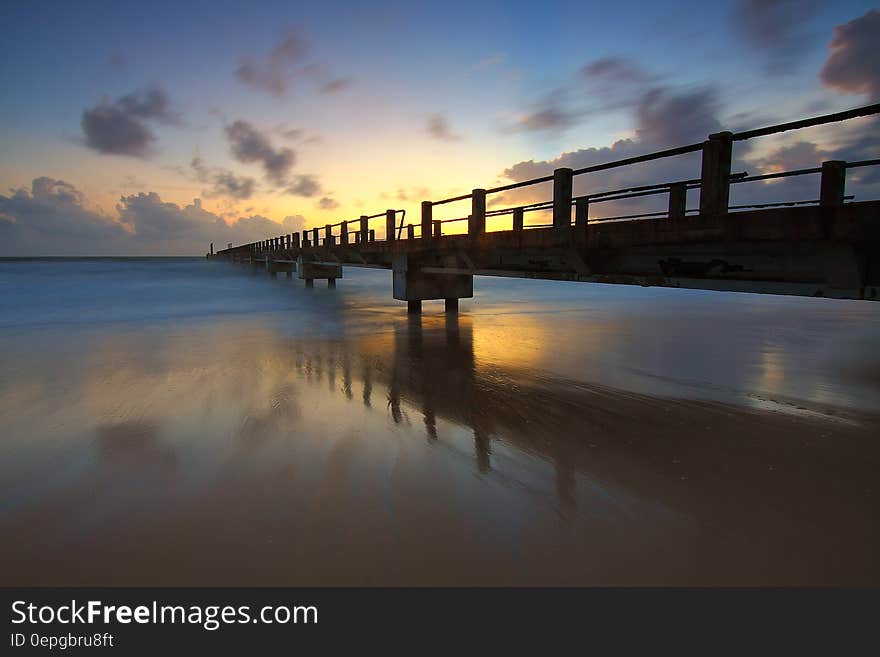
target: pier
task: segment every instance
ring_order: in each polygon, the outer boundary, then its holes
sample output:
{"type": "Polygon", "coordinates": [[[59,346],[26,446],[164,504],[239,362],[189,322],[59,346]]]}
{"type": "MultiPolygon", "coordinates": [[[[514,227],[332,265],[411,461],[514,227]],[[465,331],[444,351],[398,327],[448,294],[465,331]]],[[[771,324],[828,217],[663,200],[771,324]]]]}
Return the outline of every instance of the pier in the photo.
{"type": "Polygon", "coordinates": [[[550,175],[437,200],[422,201],[420,222],[406,223],[405,211],[394,209],[220,250],[208,256],[264,268],[272,276],[282,273],[312,286],[315,280],[326,280],[332,288],[348,266],[391,269],[393,298],[407,302],[408,312],[419,313],[424,300],[444,300],[447,312],[456,312],[459,299],[473,297],[473,276],[497,276],[871,300],[877,300],[880,283],[880,200],[855,199],[845,193],[848,171],[880,165],[880,159],[817,162],[815,167],[756,175],[732,170],[734,144],[789,131],[880,114],[880,103],[855,109],[746,131],[710,134],[705,141],[578,169],[559,168],[550,175]],[[574,181],[585,175],[693,154],[700,155],[700,177],[573,195],[574,181]],[[814,198],[752,205],[730,205],[732,186],[800,176],[817,177],[814,198]],[[590,210],[603,202],[664,195],[669,202],[663,211],[596,218],[590,218],[590,210]],[[541,202],[496,209],[489,202],[493,195],[552,182],[552,198],[541,202]],[[461,217],[434,219],[435,207],[450,204],[466,208],[461,217]],[[487,231],[487,218],[508,217],[508,230],[487,231]],[[444,234],[451,223],[466,222],[466,233],[444,234]],[[528,215],[548,218],[546,223],[526,224],[528,215]]]}

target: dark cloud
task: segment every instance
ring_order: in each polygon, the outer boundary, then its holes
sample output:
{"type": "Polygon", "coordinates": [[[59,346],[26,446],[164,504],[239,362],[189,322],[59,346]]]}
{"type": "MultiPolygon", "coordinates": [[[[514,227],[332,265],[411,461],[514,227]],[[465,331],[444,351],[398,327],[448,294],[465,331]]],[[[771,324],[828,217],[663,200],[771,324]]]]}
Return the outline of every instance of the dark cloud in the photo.
{"type": "Polygon", "coordinates": [[[831,52],[821,71],[821,79],[824,85],[845,93],[864,94],[873,102],[880,100],[880,11],[872,10],[861,17],[836,27],[829,47],[831,52]]]}
{"type": "Polygon", "coordinates": [[[149,124],[151,122],[175,122],[177,117],[171,112],[169,98],[159,88],[152,88],[123,96],[112,102],[106,99],[93,108],[85,110],[82,115],[81,124],[85,137],[86,146],[101,153],[142,157],[149,155],[156,138],[149,124]]]}
{"type": "Polygon", "coordinates": [[[225,130],[232,154],[235,159],[244,163],[260,163],[263,167],[267,179],[276,186],[284,186],[287,182],[287,178],[296,161],[295,153],[291,148],[282,147],[277,149],[273,147],[268,137],[247,122],[240,120],[226,126],[225,130]]]}
{"type": "Polygon", "coordinates": [[[339,203],[332,198],[328,197],[322,197],[318,203],[318,207],[323,210],[333,210],[339,207],[339,203]]]}
{"type": "Polygon", "coordinates": [[[307,174],[303,175],[295,176],[286,189],[287,194],[305,197],[312,197],[321,192],[321,185],[315,176],[307,174]]]}
{"type": "Polygon", "coordinates": [[[652,79],[643,69],[630,59],[617,56],[598,58],[583,66],[581,70],[582,75],[589,79],[598,79],[611,80],[617,82],[623,81],[628,82],[646,82],[652,79]]]}
{"type": "Polygon", "coordinates": [[[88,255],[153,254],[190,255],[204,253],[210,244],[247,243],[280,232],[280,224],[258,215],[243,217],[231,223],[203,208],[199,199],[186,206],[165,202],[155,193],[139,193],[121,197],[116,207],[117,217],[112,217],[86,207],[84,195],[70,183],[46,177],[33,179],[31,187],[14,190],[9,196],[0,195],[0,255],[88,255]]]}
{"type": "Polygon", "coordinates": [[[229,170],[218,168],[210,168],[205,166],[200,157],[195,157],[191,162],[191,168],[195,171],[197,179],[201,182],[213,185],[209,189],[202,191],[206,197],[226,197],[239,200],[251,198],[256,189],[256,182],[252,177],[238,176],[229,170]]]}
{"type": "Polygon", "coordinates": [[[767,69],[774,73],[785,73],[794,69],[802,55],[810,46],[812,41],[811,36],[806,30],[806,26],[820,4],[820,0],[739,0],[734,11],[734,25],[747,42],[765,58],[767,69]]]}
{"type": "Polygon", "coordinates": [[[242,83],[277,96],[284,95],[295,75],[296,68],[304,59],[309,51],[305,40],[299,33],[289,32],[270,52],[265,60],[261,61],[248,57],[242,60],[235,72],[237,79],[242,83]]]}
{"type": "Polygon", "coordinates": [[[716,116],[718,108],[716,93],[710,88],[681,91],[664,88],[652,88],[645,92],[640,99],[636,108],[637,130],[640,140],[657,147],[667,148],[705,139],[709,134],[720,131],[722,127],[716,116]]]}
{"type": "Polygon", "coordinates": [[[430,136],[437,140],[446,141],[456,141],[460,140],[460,136],[452,132],[451,128],[446,117],[441,114],[432,114],[427,121],[427,130],[430,136]]]}

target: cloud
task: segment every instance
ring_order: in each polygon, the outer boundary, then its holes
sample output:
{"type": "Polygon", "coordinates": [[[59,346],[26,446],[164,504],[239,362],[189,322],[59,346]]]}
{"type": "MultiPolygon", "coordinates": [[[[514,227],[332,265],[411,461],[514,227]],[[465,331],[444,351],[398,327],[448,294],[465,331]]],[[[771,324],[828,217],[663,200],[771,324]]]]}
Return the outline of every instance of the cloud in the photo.
{"type": "Polygon", "coordinates": [[[787,73],[794,69],[805,50],[811,45],[811,39],[805,28],[820,4],[820,0],[739,0],[734,10],[733,22],[739,34],[743,36],[749,44],[765,57],[768,71],[775,73],[787,73]]]}
{"type": "Polygon", "coordinates": [[[305,217],[302,215],[291,215],[284,218],[282,222],[283,233],[287,234],[292,233],[301,232],[305,227],[305,217]]]}
{"type": "Polygon", "coordinates": [[[427,130],[430,136],[437,140],[446,141],[457,141],[462,138],[458,135],[453,133],[445,116],[441,114],[432,114],[427,121],[427,130]]]}
{"type": "Polygon", "coordinates": [[[194,157],[191,162],[191,168],[195,171],[197,179],[204,183],[209,183],[213,186],[202,193],[208,197],[226,197],[239,200],[243,200],[251,198],[256,189],[256,182],[252,177],[238,176],[229,170],[218,168],[210,168],[205,166],[200,157],[194,157]]]}
{"type": "Polygon", "coordinates": [[[877,47],[880,42],[880,11],[872,10],[861,17],[835,28],[829,47],[831,52],[821,71],[820,77],[823,84],[840,92],[854,94],[864,94],[873,102],[880,100],[880,52],[877,47]]]}
{"type": "Polygon", "coordinates": [[[0,195],[0,255],[95,255],[144,254],[192,255],[204,253],[212,241],[217,245],[249,243],[280,232],[280,224],[259,215],[238,218],[236,222],[228,223],[219,216],[203,208],[199,198],[185,206],[164,202],[155,191],[122,196],[116,206],[117,216],[110,216],[88,208],[84,194],[68,182],[40,176],[32,181],[30,188],[19,188],[7,196],[0,195]]]}
{"type": "Polygon", "coordinates": [[[333,210],[339,208],[339,203],[332,198],[328,197],[322,197],[318,203],[318,207],[323,210],[333,210]]]}
{"type": "Polygon", "coordinates": [[[236,78],[244,84],[276,96],[281,96],[286,93],[295,74],[296,66],[303,61],[309,51],[305,40],[299,33],[291,31],[271,50],[265,60],[260,61],[248,56],[242,60],[235,72],[236,78]]]}
{"type": "Polygon", "coordinates": [[[531,111],[516,117],[513,123],[504,129],[508,132],[560,132],[577,124],[583,116],[583,111],[565,107],[562,103],[559,92],[545,96],[531,111]]]}
{"type": "Polygon", "coordinates": [[[683,91],[657,87],[648,90],[641,97],[636,108],[637,130],[640,140],[661,148],[669,148],[695,141],[702,141],[710,134],[722,130],[722,125],[716,117],[718,108],[717,96],[713,88],[707,87],[699,89],[683,91]]]}
{"type": "Polygon", "coordinates": [[[112,102],[106,98],[93,108],[84,110],[81,121],[86,146],[100,153],[131,156],[144,158],[149,155],[156,137],[148,123],[153,122],[173,123],[178,118],[171,112],[169,99],[159,88],[151,88],[123,96],[112,102]]]}
{"type": "Polygon", "coordinates": [[[235,71],[236,78],[243,84],[278,97],[286,95],[298,78],[308,78],[318,85],[318,92],[322,94],[333,94],[348,88],[353,82],[351,78],[332,75],[326,66],[317,62],[307,62],[310,49],[304,36],[299,31],[289,30],[279,43],[272,49],[264,59],[248,56],[242,59],[235,71]]]}
{"type": "Polygon", "coordinates": [[[596,79],[611,80],[615,82],[625,81],[630,82],[645,82],[653,79],[644,70],[630,59],[617,56],[610,56],[594,60],[583,66],[580,74],[589,79],[596,79]]]}
{"type": "Polygon", "coordinates": [[[286,192],[293,195],[305,197],[313,197],[321,191],[321,185],[314,175],[305,174],[303,175],[295,176],[290,185],[286,188],[286,192]]]}
{"type": "Polygon", "coordinates": [[[288,147],[274,148],[268,138],[249,123],[239,119],[225,127],[226,136],[229,142],[232,155],[237,160],[243,163],[260,163],[263,167],[267,179],[272,183],[280,187],[287,183],[287,178],[296,160],[295,152],[288,147]]]}

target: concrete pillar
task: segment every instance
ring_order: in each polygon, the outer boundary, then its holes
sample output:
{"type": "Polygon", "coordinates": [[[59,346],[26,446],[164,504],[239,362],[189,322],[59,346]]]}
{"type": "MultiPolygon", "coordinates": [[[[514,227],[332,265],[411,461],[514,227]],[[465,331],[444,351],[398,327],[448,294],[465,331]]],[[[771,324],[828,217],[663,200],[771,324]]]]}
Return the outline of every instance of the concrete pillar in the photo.
{"type": "Polygon", "coordinates": [[[314,279],[305,279],[305,287],[310,288],[314,287],[314,279]]]}
{"type": "Polygon", "coordinates": [[[669,193],[668,218],[672,220],[682,219],[685,217],[686,211],[687,187],[683,182],[670,186],[669,193]]]}
{"type": "Polygon", "coordinates": [[[432,212],[433,206],[430,201],[422,201],[421,206],[421,235],[423,239],[430,239],[432,235],[432,212]]]}
{"type": "Polygon", "coordinates": [[[359,228],[360,234],[360,243],[362,244],[367,242],[369,238],[368,220],[366,215],[362,215],[360,218],[360,224],[359,228]]]}
{"type": "Polygon", "coordinates": [[[700,212],[703,217],[712,220],[716,220],[727,214],[729,202],[729,179],[731,170],[732,150],[732,132],[721,132],[712,135],[703,143],[701,174],[700,212]]]}
{"type": "Polygon", "coordinates": [[[292,241],[292,248],[297,250],[300,246],[300,238],[299,233],[295,233],[291,235],[292,241]]]}
{"type": "Polygon", "coordinates": [[[369,229],[369,241],[371,242],[375,242],[375,229],[369,229]]]}
{"type": "Polygon", "coordinates": [[[407,312],[410,314],[420,314],[422,311],[422,304],[421,300],[409,300],[407,303],[407,312]]]}
{"type": "Polygon", "coordinates": [[[332,232],[332,228],[329,224],[325,226],[325,246],[333,246],[333,241],[334,243],[332,232]]]}
{"type": "Polygon", "coordinates": [[[214,244],[212,241],[210,244],[210,253],[213,257],[214,253],[214,244]]]}
{"type": "Polygon", "coordinates": [[[588,223],[589,203],[589,199],[585,197],[580,197],[575,200],[575,225],[579,227],[585,227],[588,223]]]}
{"type": "Polygon", "coordinates": [[[561,168],[554,170],[553,189],[553,227],[567,227],[571,225],[571,209],[573,190],[573,171],[569,168],[561,168]]]}
{"type": "Polygon", "coordinates": [[[359,245],[361,236],[360,232],[355,232],[354,235],[354,243],[359,245]]]}
{"type": "MultiPolygon", "coordinates": [[[[392,260],[393,280],[393,297],[398,300],[404,300],[409,302],[436,299],[444,299],[473,298],[473,276],[468,274],[424,273],[422,269],[426,261],[417,258],[406,254],[396,254],[392,260]]],[[[436,261],[430,264],[437,265],[436,261]]]]}
{"type": "Polygon", "coordinates": [[[341,223],[340,234],[340,245],[347,245],[349,241],[348,236],[348,221],[344,221],[341,223]]]}
{"type": "Polygon", "coordinates": [[[313,246],[318,247],[320,242],[319,232],[319,228],[315,226],[312,230],[312,234],[313,246]]]}
{"type": "Polygon", "coordinates": [[[433,226],[433,237],[440,237],[442,233],[442,224],[440,220],[435,220],[432,222],[433,226]]]}
{"type": "Polygon", "coordinates": [[[302,232],[302,247],[306,247],[310,246],[309,237],[309,231],[304,229],[302,232]]]}
{"type": "Polygon", "coordinates": [[[518,208],[514,208],[513,213],[513,231],[520,232],[524,230],[524,209],[520,207],[518,208]]]}
{"type": "Polygon", "coordinates": [[[820,207],[835,207],[844,204],[846,171],[846,163],[843,161],[827,161],[822,163],[821,168],[820,197],[820,207]]]}
{"type": "Polygon", "coordinates": [[[415,238],[414,229],[414,225],[412,224],[408,224],[407,227],[407,239],[411,240],[415,238]]]}
{"type": "Polygon", "coordinates": [[[472,204],[472,209],[471,214],[468,219],[468,233],[472,239],[486,232],[486,193],[485,189],[474,189],[471,196],[472,204]]]}
{"type": "Polygon", "coordinates": [[[395,222],[396,214],[395,210],[389,208],[386,212],[386,240],[391,241],[395,240],[396,238],[395,222]]]}
{"type": "Polygon", "coordinates": [[[459,298],[446,298],[445,301],[445,311],[448,313],[457,313],[459,310],[459,298]]]}
{"type": "Polygon", "coordinates": [[[334,278],[328,278],[328,288],[335,288],[336,286],[336,279],[334,278]]]}

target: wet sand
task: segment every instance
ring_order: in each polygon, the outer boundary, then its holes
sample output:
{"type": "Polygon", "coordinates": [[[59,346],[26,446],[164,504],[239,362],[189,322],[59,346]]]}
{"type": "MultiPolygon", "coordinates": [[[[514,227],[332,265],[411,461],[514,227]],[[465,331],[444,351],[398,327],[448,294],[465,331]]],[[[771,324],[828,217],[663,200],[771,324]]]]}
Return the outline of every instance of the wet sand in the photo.
{"type": "Polygon", "coordinates": [[[142,322],[82,331],[68,328],[6,329],[0,373],[0,500],[0,585],[880,585],[877,473],[880,465],[880,416],[872,410],[788,398],[756,387],[750,405],[643,392],[564,374],[552,356],[535,357],[520,345],[530,321],[552,329],[558,319],[516,318],[502,322],[464,310],[460,315],[383,313],[364,330],[343,336],[305,334],[258,314],[195,322],[142,322]]]}

